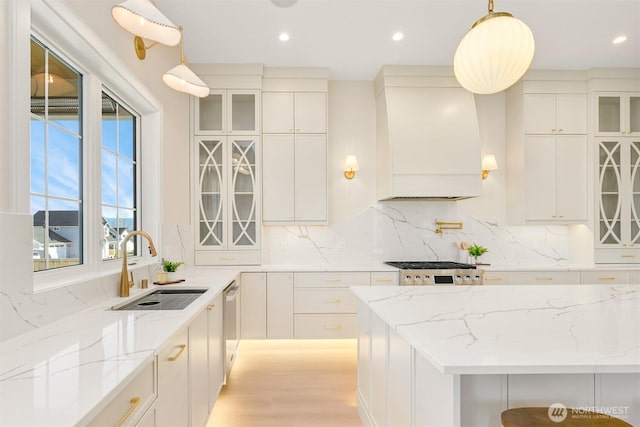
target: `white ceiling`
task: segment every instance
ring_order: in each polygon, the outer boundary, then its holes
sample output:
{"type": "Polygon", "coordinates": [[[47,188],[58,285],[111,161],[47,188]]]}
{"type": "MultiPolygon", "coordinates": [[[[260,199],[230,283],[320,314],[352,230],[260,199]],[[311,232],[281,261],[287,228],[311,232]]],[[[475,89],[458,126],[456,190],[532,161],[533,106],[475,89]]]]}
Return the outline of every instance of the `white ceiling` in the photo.
{"type": "MultiPolygon", "coordinates": [[[[279,8],[267,0],[156,0],[156,6],[177,25],[184,25],[185,54],[189,63],[249,63],[275,66],[326,67],[330,69],[330,78],[337,80],[372,80],[383,64],[451,65],[457,45],[474,21],[487,13],[487,0],[299,0],[291,8],[279,8]],[[400,30],[406,35],[401,42],[392,42],[391,35],[400,30]],[[278,41],[278,34],[287,31],[292,38],[286,43],[278,41]]],[[[529,25],[536,39],[536,53],[532,65],[533,69],[586,69],[594,67],[640,67],[640,0],[495,0],[494,10],[509,12],[529,25]],[[611,43],[614,37],[623,34],[629,39],[618,46],[611,43]]]]}

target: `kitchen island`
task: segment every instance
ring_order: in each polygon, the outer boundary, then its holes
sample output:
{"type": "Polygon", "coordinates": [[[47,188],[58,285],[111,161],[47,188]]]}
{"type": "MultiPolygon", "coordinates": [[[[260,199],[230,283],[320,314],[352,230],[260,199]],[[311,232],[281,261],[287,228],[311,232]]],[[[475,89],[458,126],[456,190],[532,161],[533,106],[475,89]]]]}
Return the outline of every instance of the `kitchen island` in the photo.
{"type": "Polygon", "coordinates": [[[548,406],[557,403],[570,407],[607,412],[634,425],[640,425],[640,287],[636,285],[525,285],[515,287],[493,286],[456,286],[351,288],[358,298],[358,408],[364,425],[465,426],[500,425],[500,413],[507,408],[526,406],[548,406]]]}

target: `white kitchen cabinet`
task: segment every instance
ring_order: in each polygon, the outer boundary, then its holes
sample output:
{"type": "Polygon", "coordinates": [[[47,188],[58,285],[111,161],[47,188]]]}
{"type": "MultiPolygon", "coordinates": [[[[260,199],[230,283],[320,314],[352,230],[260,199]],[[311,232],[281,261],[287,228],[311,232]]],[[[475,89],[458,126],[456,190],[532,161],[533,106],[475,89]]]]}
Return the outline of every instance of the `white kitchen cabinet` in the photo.
{"type": "Polygon", "coordinates": [[[399,271],[394,271],[392,272],[371,272],[371,286],[399,286],[399,271]]]}
{"type": "Polygon", "coordinates": [[[595,128],[595,134],[598,136],[618,136],[623,135],[640,136],[640,92],[598,92],[596,95],[596,114],[597,122],[595,128]]]}
{"type": "Polygon", "coordinates": [[[294,337],[294,302],[293,273],[289,272],[269,272],[267,275],[267,298],[266,302],[267,312],[267,338],[272,339],[290,339],[294,337]]]}
{"type": "Polygon", "coordinates": [[[596,197],[597,217],[595,236],[595,263],[640,263],[640,138],[631,136],[597,137],[596,142],[598,149],[598,184],[596,197]]]}
{"type": "Polygon", "coordinates": [[[516,225],[535,224],[572,224],[587,222],[587,177],[588,173],[587,112],[586,81],[557,80],[559,81],[524,81],[507,90],[507,159],[506,163],[507,177],[507,214],[509,222],[516,225]]]}
{"type": "Polygon", "coordinates": [[[527,135],[525,142],[525,152],[524,156],[525,168],[525,217],[526,221],[585,222],[587,217],[587,139],[586,135],[527,135]]]}
{"type": "Polygon", "coordinates": [[[412,361],[412,348],[404,338],[391,328],[388,328],[388,355],[387,394],[387,425],[392,426],[412,426],[412,374],[413,370],[412,361]]]}
{"type": "Polygon", "coordinates": [[[587,134],[587,101],[586,94],[563,94],[547,93],[543,94],[535,93],[528,93],[524,95],[524,106],[525,116],[524,130],[525,134],[587,134]]]}
{"type": "Polygon", "coordinates": [[[632,284],[640,285],[640,270],[633,270],[629,271],[629,283],[632,284]]]}
{"type": "Polygon", "coordinates": [[[263,92],[263,131],[263,222],[267,224],[297,223],[310,224],[327,224],[327,117],[326,92],[290,92],[263,92]]]}
{"type": "Polygon", "coordinates": [[[388,425],[387,420],[387,324],[377,315],[372,310],[370,314],[371,336],[370,383],[370,414],[376,426],[384,426],[388,425]]]}
{"type": "Polygon", "coordinates": [[[202,426],[206,425],[209,413],[209,393],[210,391],[208,370],[209,366],[208,355],[208,311],[205,309],[198,314],[191,322],[189,326],[189,349],[188,353],[189,365],[189,379],[190,425],[195,426],[202,426]]]}
{"type": "Polygon", "coordinates": [[[193,210],[195,229],[195,265],[210,265],[221,264],[240,265],[259,264],[260,260],[259,175],[259,155],[258,138],[251,136],[196,136],[194,140],[193,155],[194,184],[195,193],[193,210]]]}
{"type": "Polygon", "coordinates": [[[188,345],[189,335],[188,326],[177,333],[163,346],[158,355],[158,402],[156,410],[156,423],[158,427],[164,426],[171,427],[176,426],[189,425],[190,408],[189,401],[189,350],[188,345]]]}
{"type": "Polygon", "coordinates": [[[224,362],[225,354],[223,330],[223,295],[219,294],[207,305],[208,337],[208,377],[209,381],[208,392],[208,413],[212,411],[219,393],[223,385],[224,379],[224,362]]]}
{"type": "Polygon", "coordinates": [[[357,334],[356,301],[355,297],[347,287],[354,286],[370,286],[372,275],[368,272],[295,272],[294,277],[294,337],[307,339],[322,338],[355,338],[357,334]]]}
{"type": "Polygon", "coordinates": [[[615,270],[591,270],[587,271],[581,271],[581,284],[625,284],[629,283],[629,274],[627,271],[615,270]]]}
{"type": "Polygon", "coordinates": [[[241,339],[267,339],[267,294],[266,273],[241,273],[241,287],[242,291],[241,306],[241,339]]]}
{"type": "Polygon", "coordinates": [[[506,279],[506,273],[498,271],[485,271],[483,277],[483,285],[502,285],[507,284],[506,279]]]}
{"type": "Polygon", "coordinates": [[[156,363],[154,361],[147,364],[140,373],[135,376],[116,397],[111,400],[107,405],[88,425],[96,427],[110,425],[126,426],[143,425],[146,420],[152,419],[154,410],[153,405],[157,397],[156,380],[156,363]],[[151,413],[147,418],[146,413],[151,413]]]}
{"type": "MultiPolygon", "coordinates": [[[[370,414],[371,394],[371,334],[371,312],[363,301],[358,301],[357,322],[357,394],[358,406],[365,408],[360,414],[370,414]]],[[[372,423],[363,423],[367,425],[372,423]]]]}
{"type": "Polygon", "coordinates": [[[209,96],[202,98],[194,98],[193,109],[193,126],[195,135],[230,135],[234,134],[245,135],[259,135],[260,131],[259,124],[260,120],[259,107],[259,90],[239,90],[223,89],[221,90],[212,90],[209,96]]]}
{"type": "Polygon", "coordinates": [[[535,285],[568,284],[580,284],[580,271],[509,271],[505,273],[505,283],[512,285],[535,285]]]}
{"type": "Polygon", "coordinates": [[[291,223],[324,224],[327,219],[327,193],[326,134],[311,134],[309,135],[264,135],[263,140],[263,223],[291,223]]]}
{"type": "Polygon", "coordinates": [[[326,116],[327,118],[326,93],[322,92],[264,92],[262,96],[263,134],[289,134],[293,133],[322,134],[327,133],[326,116]]]}

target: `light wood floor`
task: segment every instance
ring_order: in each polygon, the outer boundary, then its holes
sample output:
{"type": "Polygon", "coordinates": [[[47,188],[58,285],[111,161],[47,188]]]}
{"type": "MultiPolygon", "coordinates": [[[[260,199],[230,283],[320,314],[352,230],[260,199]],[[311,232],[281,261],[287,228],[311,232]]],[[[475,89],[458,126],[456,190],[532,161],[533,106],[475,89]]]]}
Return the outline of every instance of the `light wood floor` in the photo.
{"type": "Polygon", "coordinates": [[[357,353],[356,340],[268,340],[264,341],[242,341],[238,356],[227,384],[223,389],[212,412],[207,427],[356,427],[362,426],[356,408],[356,359],[357,353]]]}

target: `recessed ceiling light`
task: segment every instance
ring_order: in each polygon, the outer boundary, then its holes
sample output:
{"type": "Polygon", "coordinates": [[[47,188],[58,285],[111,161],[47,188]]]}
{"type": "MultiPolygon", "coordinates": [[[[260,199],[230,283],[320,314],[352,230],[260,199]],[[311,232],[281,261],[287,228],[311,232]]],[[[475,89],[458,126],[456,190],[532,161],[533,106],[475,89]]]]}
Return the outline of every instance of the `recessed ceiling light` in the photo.
{"type": "Polygon", "coordinates": [[[614,44],[619,44],[624,42],[627,40],[627,36],[622,35],[617,37],[611,42],[614,44]]]}
{"type": "Polygon", "coordinates": [[[290,35],[288,33],[284,32],[279,35],[279,40],[283,42],[285,42],[289,40],[290,39],[290,35]]]}
{"type": "Polygon", "coordinates": [[[393,34],[392,39],[395,41],[399,41],[403,39],[404,37],[403,33],[401,32],[397,32],[393,34]]]}

